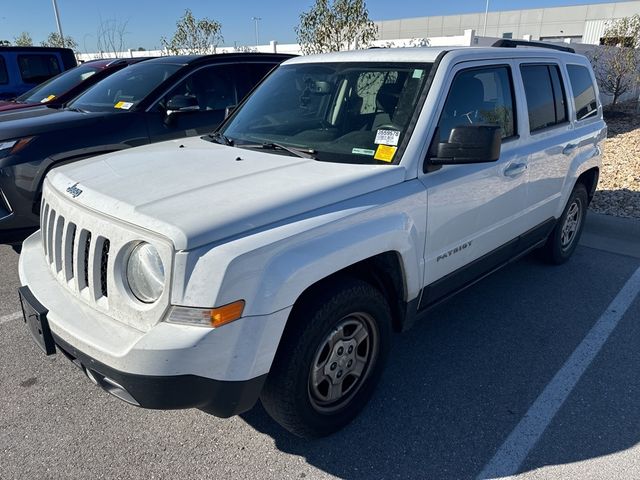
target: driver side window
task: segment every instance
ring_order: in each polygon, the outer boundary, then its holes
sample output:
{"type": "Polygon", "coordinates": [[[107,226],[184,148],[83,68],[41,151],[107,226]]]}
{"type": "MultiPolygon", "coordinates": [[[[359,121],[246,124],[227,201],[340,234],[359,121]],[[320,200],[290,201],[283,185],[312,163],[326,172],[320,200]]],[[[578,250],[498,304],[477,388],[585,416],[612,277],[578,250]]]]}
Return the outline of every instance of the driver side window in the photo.
{"type": "Polygon", "coordinates": [[[516,132],[515,127],[512,85],[510,68],[505,66],[475,68],[461,71],[457,73],[454,79],[438,123],[440,142],[448,142],[452,129],[458,126],[471,125],[500,125],[502,139],[514,136],[516,132]]]}
{"type": "Polygon", "coordinates": [[[198,111],[219,111],[224,112],[226,108],[237,104],[235,85],[227,69],[219,66],[217,67],[210,67],[201,69],[193,73],[183,80],[166,95],[159,104],[160,108],[166,110],[167,101],[177,96],[182,96],[194,98],[197,102],[198,111]]]}

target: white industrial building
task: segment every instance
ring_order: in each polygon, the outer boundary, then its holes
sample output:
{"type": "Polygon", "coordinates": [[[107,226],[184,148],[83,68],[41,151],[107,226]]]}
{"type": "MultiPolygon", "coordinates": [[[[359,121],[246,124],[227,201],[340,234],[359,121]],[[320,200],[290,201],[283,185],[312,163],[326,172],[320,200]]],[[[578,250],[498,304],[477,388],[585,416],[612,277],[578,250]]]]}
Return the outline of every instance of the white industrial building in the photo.
{"type": "Polygon", "coordinates": [[[516,10],[482,12],[456,15],[420,17],[402,19],[375,21],[378,28],[378,39],[383,41],[399,39],[445,37],[459,35],[466,30],[474,30],[476,34],[485,37],[492,37],[578,43],[598,45],[605,31],[607,22],[640,13],[640,1],[628,1],[559,7],[539,8],[516,10]]]}

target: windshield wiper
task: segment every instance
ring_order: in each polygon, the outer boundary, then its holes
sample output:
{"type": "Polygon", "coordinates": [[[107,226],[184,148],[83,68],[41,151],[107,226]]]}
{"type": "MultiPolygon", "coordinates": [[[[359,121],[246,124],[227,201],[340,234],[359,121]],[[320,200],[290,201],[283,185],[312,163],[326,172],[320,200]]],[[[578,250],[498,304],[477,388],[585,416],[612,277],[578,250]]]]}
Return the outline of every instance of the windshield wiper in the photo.
{"type": "Polygon", "coordinates": [[[220,132],[214,132],[210,134],[209,134],[204,137],[203,138],[219,144],[227,145],[228,146],[232,146],[234,145],[234,141],[222,133],[220,132]]]}
{"type": "Polygon", "coordinates": [[[284,145],[279,143],[271,142],[267,142],[259,144],[248,144],[236,145],[239,147],[244,148],[257,149],[259,148],[273,150],[283,150],[288,152],[298,157],[302,158],[313,159],[317,159],[312,155],[316,153],[316,151],[312,149],[308,148],[297,148],[284,145]]]}
{"type": "Polygon", "coordinates": [[[76,112],[83,113],[87,113],[87,111],[81,109],[76,107],[67,107],[66,110],[76,112]]]}

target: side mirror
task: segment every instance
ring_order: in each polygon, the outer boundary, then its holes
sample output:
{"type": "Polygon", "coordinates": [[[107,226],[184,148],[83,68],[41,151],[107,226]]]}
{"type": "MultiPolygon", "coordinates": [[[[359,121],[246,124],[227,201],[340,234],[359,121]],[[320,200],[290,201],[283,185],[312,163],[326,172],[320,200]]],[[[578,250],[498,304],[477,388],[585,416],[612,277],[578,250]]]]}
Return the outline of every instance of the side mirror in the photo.
{"type": "Polygon", "coordinates": [[[236,110],[237,106],[238,105],[230,105],[225,108],[225,119],[227,118],[236,110]]]}
{"type": "Polygon", "coordinates": [[[176,95],[168,100],[166,107],[167,111],[167,116],[177,112],[182,112],[195,111],[199,110],[198,102],[196,98],[192,96],[180,95],[176,95]]]}
{"type": "Polygon", "coordinates": [[[439,142],[438,130],[435,134],[429,152],[429,163],[433,165],[448,165],[493,162],[499,160],[501,145],[501,128],[496,125],[462,125],[454,127],[451,131],[448,142],[439,142]]]}

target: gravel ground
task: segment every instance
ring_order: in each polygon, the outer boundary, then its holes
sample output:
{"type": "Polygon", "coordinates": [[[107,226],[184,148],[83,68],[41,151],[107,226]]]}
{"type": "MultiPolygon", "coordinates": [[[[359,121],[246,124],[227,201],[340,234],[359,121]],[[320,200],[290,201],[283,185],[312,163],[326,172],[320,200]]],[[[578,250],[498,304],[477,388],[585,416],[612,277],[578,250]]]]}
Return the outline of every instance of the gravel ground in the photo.
{"type": "Polygon", "coordinates": [[[637,102],[627,102],[616,107],[615,111],[605,109],[605,117],[608,127],[608,136],[604,146],[604,158],[597,191],[590,208],[596,212],[621,217],[640,218],[640,114],[637,109],[637,102]]]}

